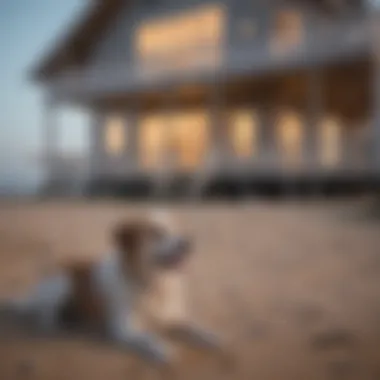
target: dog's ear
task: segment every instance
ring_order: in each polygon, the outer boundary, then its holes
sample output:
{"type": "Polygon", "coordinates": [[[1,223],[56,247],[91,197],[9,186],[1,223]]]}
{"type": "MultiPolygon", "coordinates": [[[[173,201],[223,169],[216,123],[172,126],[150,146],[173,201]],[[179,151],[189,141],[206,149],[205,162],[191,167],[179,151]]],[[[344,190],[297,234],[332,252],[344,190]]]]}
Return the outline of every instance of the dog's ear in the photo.
{"type": "Polygon", "coordinates": [[[114,246],[121,252],[127,254],[137,251],[146,240],[162,235],[165,229],[161,228],[160,224],[153,222],[150,218],[144,217],[133,218],[119,222],[114,228],[112,233],[114,246]]]}
{"type": "Polygon", "coordinates": [[[134,223],[130,221],[122,221],[115,226],[113,232],[112,231],[113,243],[114,245],[119,252],[125,254],[129,254],[132,252],[136,251],[140,238],[141,231],[140,233],[139,223],[134,223]]]}
{"type": "Polygon", "coordinates": [[[146,236],[147,230],[145,223],[139,219],[130,219],[132,220],[123,221],[116,225],[113,231],[113,241],[116,249],[127,269],[129,274],[134,276],[141,281],[145,275],[147,269],[146,258],[143,249],[144,237],[146,236]]]}

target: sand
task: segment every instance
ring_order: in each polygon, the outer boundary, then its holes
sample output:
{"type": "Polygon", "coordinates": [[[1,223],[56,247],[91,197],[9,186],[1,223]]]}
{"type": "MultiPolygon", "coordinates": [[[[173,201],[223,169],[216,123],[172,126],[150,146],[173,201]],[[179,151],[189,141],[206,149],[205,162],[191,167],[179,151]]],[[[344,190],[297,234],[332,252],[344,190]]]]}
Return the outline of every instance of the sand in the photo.
{"type": "MultiPolygon", "coordinates": [[[[373,380],[380,379],[380,224],[353,217],[351,204],[346,202],[313,204],[265,203],[256,201],[243,204],[185,205],[170,206],[184,230],[194,238],[196,249],[188,270],[190,293],[194,318],[206,326],[210,326],[227,340],[236,357],[236,366],[230,373],[222,368],[207,354],[185,349],[177,369],[178,379],[220,379],[295,380],[344,379],[373,380]]],[[[109,246],[108,233],[114,222],[133,211],[144,210],[152,206],[110,202],[97,203],[73,202],[25,203],[0,203],[0,297],[22,292],[60,261],[103,254],[109,246]]],[[[113,351],[96,345],[71,342],[55,342],[35,344],[19,342],[0,343],[0,379],[108,379],[153,379],[157,373],[146,369],[127,354],[113,351]]]]}

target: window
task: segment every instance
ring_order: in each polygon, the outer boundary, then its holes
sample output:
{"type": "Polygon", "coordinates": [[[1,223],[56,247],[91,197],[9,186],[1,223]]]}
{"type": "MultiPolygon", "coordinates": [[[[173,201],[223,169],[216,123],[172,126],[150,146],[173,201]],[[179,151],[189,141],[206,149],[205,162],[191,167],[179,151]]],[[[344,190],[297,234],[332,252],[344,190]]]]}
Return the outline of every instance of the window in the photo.
{"type": "Polygon", "coordinates": [[[271,49],[275,54],[282,53],[286,53],[298,47],[302,43],[303,35],[303,24],[301,15],[299,12],[292,10],[283,10],[278,12],[275,16],[274,24],[273,29],[273,35],[271,41],[271,49]]]}
{"type": "Polygon", "coordinates": [[[106,134],[105,138],[106,148],[107,152],[113,155],[117,155],[121,153],[125,148],[126,144],[125,122],[124,118],[115,116],[110,116],[106,121],[105,127],[106,129],[106,134]]]}
{"type": "Polygon", "coordinates": [[[248,158],[252,156],[257,153],[258,141],[258,123],[257,116],[254,111],[250,110],[239,110],[233,112],[231,116],[230,133],[230,138],[232,147],[235,154],[240,158],[248,158]]]}
{"type": "Polygon", "coordinates": [[[320,158],[322,166],[327,167],[332,167],[336,166],[339,162],[341,157],[341,124],[337,119],[332,117],[327,117],[322,123],[320,130],[320,158]]]}
{"type": "Polygon", "coordinates": [[[198,110],[187,111],[173,115],[171,126],[170,148],[172,154],[175,158],[179,167],[184,170],[193,169],[200,165],[202,163],[208,148],[208,140],[209,122],[208,115],[205,111],[198,110]]]}
{"type": "Polygon", "coordinates": [[[193,169],[202,163],[204,157],[207,151],[208,133],[208,129],[209,123],[207,114],[200,110],[180,112],[172,115],[156,114],[143,117],[140,130],[140,156],[143,167],[150,169],[156,169],[165,165],[173,166],[185,170],[193,169]]]}
{"type": "Polygon", "coordinates": [[[152,114],[142,118],[139,130],[139,150],[140,162],[144,168],[151,169],[157,168],[164,164],[166,145],[166,132],[167,122],[163,115],[157,114],[152,114]]]}
{"type": "Polygon", "coordinates": [[[137,66],[143,73],[160,72],[167,70],[183,70],[192,69],[200,67],[215,67],[219,62],[221,58],[223,33],[224,27],[224,13],[221,6],[213,5],[204,6],[194,11],[180,14],[175,17],[162,18],[142,23],[137,30],[135,42],[136,50],[137,66]]]}
{"type": "Polygon", "coordinates": [[[302,163],[303,151],[303,136],[302,119],[298,113],[291,111],[285,111],[280,114],[277,121],[277,128],[276,132],[281,163],[287,167],[293,167],[298,166],[302,163]]]}

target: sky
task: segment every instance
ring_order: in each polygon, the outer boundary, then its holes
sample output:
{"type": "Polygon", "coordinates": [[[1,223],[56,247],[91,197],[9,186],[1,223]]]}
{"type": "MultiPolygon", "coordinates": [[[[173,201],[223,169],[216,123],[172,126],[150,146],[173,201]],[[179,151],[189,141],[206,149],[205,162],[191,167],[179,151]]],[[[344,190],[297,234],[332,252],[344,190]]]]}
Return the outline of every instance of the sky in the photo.
{"type": "MultiPolygon", "coordinates": [[[[43,143],[42,127],[43,123],[42,89],[28,78],[28,73],[38,60],[54,43],[57,38],[65,32],[65,28],[77,15],[86,4],[86,0],[0,0],[0,153],[0,189],[2,184],[17,183],[25,183],[37,180],[41,173],[41,168],[34,158],[42,151],[43,143]]],[[[69,109],[62,109],[58,115],[61,149],[68,152],[84,152],[86,145],[86,119],[84,115],[69,109]]]]}

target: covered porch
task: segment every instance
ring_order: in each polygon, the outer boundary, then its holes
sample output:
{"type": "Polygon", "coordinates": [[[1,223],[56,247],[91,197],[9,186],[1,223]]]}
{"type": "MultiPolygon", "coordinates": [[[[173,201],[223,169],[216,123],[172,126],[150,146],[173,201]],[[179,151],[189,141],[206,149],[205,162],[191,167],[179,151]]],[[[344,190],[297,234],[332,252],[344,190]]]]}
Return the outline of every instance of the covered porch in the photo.
{"type": "MultiPolygon", "coordinates": [[[[109,95],[92,102],[93,122],[90,129],[89,174],[88,180],[94,188],[100,184],[126,184],[143,179],[149,183],[150,191],[161,193],[181,181],[187,192],[202,193],[206,189],[224,181],[252,186],[263,184],[286,184],[293,181],[313,185],[326,181],[358,184],[371,178],[375,173],[376,142],[373,138],[373,94],[374,66],[367,58],[341,64],[270,73],[264,75],[218,78],[214,81],[169,86],[163,91],[146,90],[126,95],[109,95]]],[[[49,125],[50,147],[55,135],[49,125]]]]}

